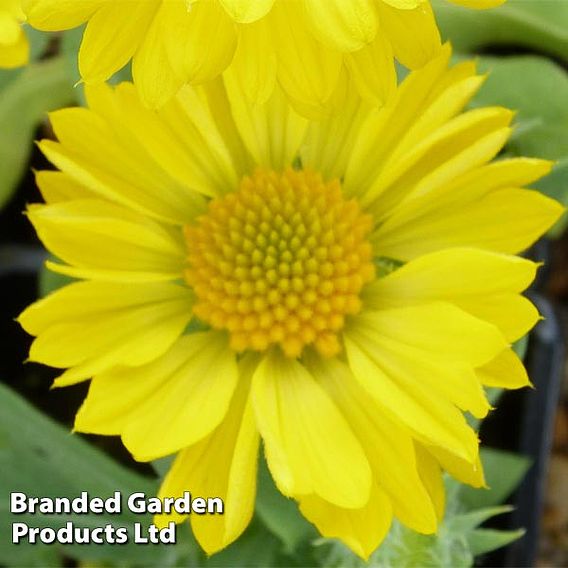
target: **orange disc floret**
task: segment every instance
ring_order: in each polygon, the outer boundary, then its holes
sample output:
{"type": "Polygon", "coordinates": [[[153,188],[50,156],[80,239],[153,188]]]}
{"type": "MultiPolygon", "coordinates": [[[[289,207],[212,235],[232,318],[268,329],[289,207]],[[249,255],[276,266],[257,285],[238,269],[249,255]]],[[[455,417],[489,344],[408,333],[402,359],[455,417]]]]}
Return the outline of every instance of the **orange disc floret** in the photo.
{"type": "Polygon", "coordinates": [[[240,352],[249,349],[261,351],[278,344],[288,357],[298,357],[306,346],[312,345],[324,356],[335,356],[341,349],[337,334],[344,326],[346,316],[358,313],[361,308],[360,291],[375,275],[372,248],[367,238],[372,228],[372,217],[362,213],[357,201],[344,199],[339,181],[324,182],[315,172],[289,169],[281,173],[259,169],[251,176],[243,179],[237,191],[211,202],[207,213],[199,218],[195,225],[184,227],[189,254],[185,278],[196,294],[195,315],[216,329],[226,329],[230,334],[232,348],[240,352]]]}

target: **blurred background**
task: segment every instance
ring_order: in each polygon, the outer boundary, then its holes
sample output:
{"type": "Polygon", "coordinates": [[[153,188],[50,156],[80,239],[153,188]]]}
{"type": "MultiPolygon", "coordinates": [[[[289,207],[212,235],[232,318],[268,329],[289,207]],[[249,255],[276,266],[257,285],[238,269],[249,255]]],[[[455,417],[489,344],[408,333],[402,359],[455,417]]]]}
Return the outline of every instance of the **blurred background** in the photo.
{"type": "MultiPolygon", "coordinates": [[[[24,364],[31,340],[13,319],[29,304],[66,283],[65,279],[42,268],[47,256],[22,212],[28,203],[40,200],[32,170],[51,168],[34,146],[34,140],[52,136],[46,112],[83,102],[76,61],[82,30],[58,34],[44,34],[25,28],[31,47],[31,63],[23,68],[0,71],[0,566],[364,566],[340,544],[319,538],[293,505],[276,491],[262,463],[257,511],[251,527],[238,542],[210,560],[204,557],[191,537],[188,526],[178,528],[179,543],[176,547],[94,546],[11,546],[8,492],[17,490],[40,496],[76,496],[85,489],[93,495],[108,496],[115,491],[143,491],[152,496],[168,464],[168,459],[149,465],[134,462],[117,438],[70,435],[73,418],[86,393],[87,384],[51,391],[50,386],[56,372],[36,364],[24,364]]],[[[516,348],[524,356],[535,390],[502,394],[496,391],[491,394],[497,408],[480,427],[490,491],[470,490],[448,481],[448,515],[438,537],[423,537],[395,524],[385,544],[371,559],[370,566],[568,566],[568,379],[565,343],[568,331],[568,221],[566,217],[526,255],[546,263],[529,294],[546,319],[516,348]]],[[[543,157],[557,162],[553,173],[538,184],[536,188],[568,205],[568,0],[510,0],[503,7],[486,12],[466,10],[435,0],[435,7],[444,38],[453,42],[456,60],[475,55],[481,71],[489,73],[487,82],[475,100],[473,106],[504,105],[518,111],[516,130],[503,155],[543,157]]],[[[92,519],[17,518],[34,526],[61,526],[69,519],[88,526],[92,519]]],[[[127,514],[96,519],[96,523],[129,527],[140,518],[127,514]]],[[[130,71],[126,68],[115,80],[127,80],[130,71]]]]}

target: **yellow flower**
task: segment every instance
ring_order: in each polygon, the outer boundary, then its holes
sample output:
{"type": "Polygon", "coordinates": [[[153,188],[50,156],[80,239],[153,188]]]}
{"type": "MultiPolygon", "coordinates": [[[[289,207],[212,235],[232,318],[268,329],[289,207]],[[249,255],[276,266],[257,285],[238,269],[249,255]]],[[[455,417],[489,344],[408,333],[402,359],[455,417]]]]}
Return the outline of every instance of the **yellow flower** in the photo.
{"type": "Polygon", "coordinates": [[[259,441],[262,437],[270,471],[282,493],[297,500],[304,515],[326,536],[339,538],[364,558],[378,546],[394,516],[420,533],[433,533],[444,508],[442,469],[466,483],[483,486],[477,438],[461,412],[483,417],[490,410],[482,385],[517,389],[530,384],[523,367],[509,345],[529,331],[540,315],[521,293],[533,280],[537,265],[517,256],[557,220],[563,208],[538,192],[521,188],[549,172],[550,163],[525,157],[492,162],[510,136],[512,112],[501,107],[462,110],[483,81],[470,61],[448,69],[449,48],[408,78],[388,105],[377,111],[352,93],[343,113],[318,123],[298,116],[278,89],[264,105],[249,105],[233,75],[198,88],[186,87],[158,112],[146,110],[131,84],[88,88],[89,109],[73,108],[51,114],[58,142],[42,141],[42,151],[61,171],[37,173],[46,205],[31,205],[28,214],[43,242],[62,262],[48,264],[53,270],[81,279],[32,305],[19,318],[24,328],[35,337],[29,359],[66,370],[54,383],[60,387],[92,378],[88,396],[75,420],[76,431],[120,436],[139,461],[178,453],[159,495],[176,497],[184,490],[225,499],[224,516],[191,516],[196,537],[209,554],[224,548],[241,534],[253,514],[259,441]]]}
{"type": "MultiPolygon", "coordinates": [[[[72,28],[88,21],[79,56],[80,73],[87,84],[104,81],[132,59],[134,80],[145,103],[158,108],[172,97],[184,82],[198,84],[214,78],[230,65],[237,72],[249,99],[265,102],[278,82],[302,113],[310,113],[323,105],[332,105],[344,83],[342,76],[349,73],[363,97],[376,103],[385,100],[395,87],[394,57],[411,69],[420,68],[440,51],[440,38],[429,0],[82,0],[23,0],[29,22],[36,28],[49,31],[72,28]]],[[[505,0],[450,0],[457,4],[478,8],[487,8],[501,4],[505,0]]]]}
{"type": "Polygon", "coordinates": [[[27,63],[29,55],[29,45],[26,37],[21,25],[25,18],[20,6],[20,0],[0,0],[0,68],[13,68],[25,65],[27,63]]]}

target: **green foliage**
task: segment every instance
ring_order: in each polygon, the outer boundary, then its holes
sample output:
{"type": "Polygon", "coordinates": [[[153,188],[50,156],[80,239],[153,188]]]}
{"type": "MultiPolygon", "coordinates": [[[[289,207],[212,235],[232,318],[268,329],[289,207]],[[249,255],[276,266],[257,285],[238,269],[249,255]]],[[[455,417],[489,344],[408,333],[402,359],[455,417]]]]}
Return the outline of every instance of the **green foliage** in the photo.
{"type": "Polygon", "coordinates": [[[27,167],[32,147],[32,143],[37,125],[46,118],[46,113],[66,105],[73,101],[73,91],[63,61],[59,59],[53,59],[44,62],[34,63],[15,75],[9,73],[11,79],[0,89],[0,155],[2,155],[2,166],[0,170],[0,208],[10,199],[27,167]]]}
{"type": "Polygon", "coordinates": [[[460,499],[466,508],[473,510],[477,508],[495,507],[506,501],[511,494],[520,483],[530,467],[530,460],[524,456],[488,448],[483,448],[481,453],[485,471],[487,489],[476,489],[466,486],[461,487],[460,494],[460,499]]]}
{"type": "Polygon", "coordinates": [[[476,11],[454,6],[445,0],[433,0],[439,24],[444,38],[451,40],[456,49],[463,52],[478,52],[484,49],[500,46],[523,48],[547,54],[568,61],[568,3],[561,1],[529,0],[509,0],[501,7],[485,11],[476,11]]]}
{"type": "Polygon", "coordinates": [[[303,541],[311,537],[315,538],[317,534],[315,530],[300,513],[295,502],[283,496],[276,488],[266,465],[263,459],[259,468],[258,490],[256,506],[256,513],[272,534],[280,540],[286,553],[291,554],[300,546],[303,541]]]}
{"type": "MultiPolygon", "coordinates": [[[[72,30],[64,34],[61,39],[62,55],[54,58],[41,59],[51,41],[55,41],[58,36],[37,31],[27,27],[26,31],[31,47],[31,64],[21,69],[9,70],[0,70],[0,154],[2,158],[2,166],[0,170],[0,209],[10,200],[28,166],[36,130],[39,124],[46,119],[48,112],[70,105],[77,101],[84,102],[83,89],[73,87],[80,81],[77,66],[77,55],[82,29],[72,30]]],[[[113,77],[114,82],[129,79],[131,75],[129,66],[113,77]]]]}
{"type": "Polygon", "coordinates": [[[63,566],[63,556],[85,561],[102,561],[118,565],[122,563],[155,566],[172,566],[182,557],[190,557],[193,553],[188,538],[183,539],[184,531],[178,530],[178,546],[139,546],[131,542],[121,546],[97,545],[12,545],[9,538],[12,522],[24,522],[30,526],[60,528],[68,521],[72,521],[79,527],[95,527],[108,525],[128,527],[131,532],[135,521],[149,525],[152,518],[132,514],[126,508],[121,514],[58,516],[37,514],[12,516],[9,512],[9,493],[20,491],[30,496],[61,497],[77,498],[83,490],[92,496],[109,497],[116,491],[121,491],[124,496],[139,491],[151,496],[156,495],[157,483],[132,472],[119,465],[77,435],[72,434],[43,415],[5,386],[0,386],[0,565],[15,566],[63,566]]]}
{"type": "Polygon", "coordinates": [[[375,257],[375,266],[377,273],[377,277],[382,277],[386,276],[402,267],[405,263],[395,259],[391,259],[386,257],[375,257]]]}
{"type": "Polygon", "coordinates": [[[46,51],[50,39],[49,35],[26,27],[26,34],[30,43],[30,54],[31,64],[27,67],[18,69],[0,70],[0,154],[2,158],[2,166],[0,170],[0,209],[10,200],[27,167],[33,144],[33,140],[36,128],[46,117],[46,113],[71,103],[74,99],[70,80],[59,59],[42,61],[40,59],[46,51]]]}
{"type": "MultiPolygon", "coordinates": [[[[68,284],[72,283],[74,279],[70,277],[50,270],[44,266],[39,271],[38,285],[39,291],[39,297],[44,297],[51,293],[68,284]]],[[[53,256],[51,260],[56,260],[53,256]]]]}
{"type": "Polygon", "coordinates": [[[516,56],[507,58],[491,57],[481,57],[479,61],[479,71],[489,74],[487,80],[474,101],[476,106],[502,105],[517,111],[516,132],[508,147],[509,152],[518,155],[534,155],[545,158],[555,160],[568,156],[568,107],[565,103],[568,99],[568,74],[557,64],[543,57],[529,56],[516,56]]]}
{"type": "Polygon", "coordinates": [[[493,551],[499,548],[504,547],[523,537],[525,533],[525,529],[520,529],[509,531],[504,531],[492,529],[480,529],[473,530],[467,537],[467,542],[472,554],[476,557],[493,551]]]}
{"type": "Polygon", "coordinates": [[[275,566],[282,566],[288,568],[313,565],[313,561],[308,560],[309,556],[304,556],[300,554],[293,556],[285,554],[282,542],[256,517],[245,533],[231,546],[208,559],[203,558],[200,565],[204,568],[233,568],[237,566],[244,566],[252,568],[263,568],[275,566]]]}

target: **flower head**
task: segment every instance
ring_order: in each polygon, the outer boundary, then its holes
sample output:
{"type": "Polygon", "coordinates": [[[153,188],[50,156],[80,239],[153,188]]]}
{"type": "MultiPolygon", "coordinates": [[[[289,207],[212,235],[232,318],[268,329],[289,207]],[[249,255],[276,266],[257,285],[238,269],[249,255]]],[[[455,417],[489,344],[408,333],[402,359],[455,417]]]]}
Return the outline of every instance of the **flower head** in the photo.
{"type": "Polygon", "coordinates": [[[26,37],[21,25],[25,18],[20,6],[20,0],[0,0],[0,68],[12,68],[19,67],[27,63],[29,55],[29,45],[26,37]]]}
{"type": "MultiPolygon", "coordinates": [[[[420,68],[440,51],[440,35],[428,0],[112,0],[23,0],[30,24],[42,30],[63,30],[87,23],[79,58],[80,73],[87,83],[103,82],[132,59],[134,80],[145,103],[151,106],[161,106],[185,83],[197,84],[214,78],[229,66],[238,74],[248,98],[254,101],[266,102],[278,82],[293,103],[305,113],[311,113],[324,106],[334,106],[343,92],[343,74],[349,74],[362,95],[375,103],[384,101],[395,88],[394,57],[411,69],[420,68]]],[[[450,0],[457,4],[478,8],[487,8],[501,4],[504,0],[450,0]]]]}
{"type": "Polygon", "coordinates": [[[296,113],[278,88],[263,105],[250,105],[234,73],[200,88],[186,87],[157,113],[146,109],[131,84],[88,88],[89,109],[67,109],[51,115],[59,142],[43,141],[40,148],[60,171],[38,173],[38,182],[47,204],[30,206],[28,214],[42,241],[62,261],[48,266],[78,280],[26,309],[19,321],[35,337],[29,359],[65,369],[54,385],[63,386],[92,378],[88,396],[76,418],[75,429],[84,432],[120,436],[137,459],[150,460],[178,452],[160,495],[179,496],[184,490],[225,499],[225,515],[190,519],[198,541],[211,554],[240,536],[253,513],[259,443],[262,438],[268,465],[279,490],[298,501],[302,512],[326,536],[339,538],[364,558],[379,545],[394,516],[418,532],[433,533],[444,508],[442,470],[471,485],[483,485],[476,433],[467,425],[463,411],[483,418],[490,408],[482,386],[520,388],[530,383],[510,345],[532,327],[540,316],[522,293],[535,277],[536,265],[517,256],[557,220],[563,208],[540,193],[523,188],[549,171],[549,162],[522,158],[492,161],[510,137],[512,112],[498,107],[462,110],[483,81],[469,61],[448,69],[449,48],[409,77],[389,104],[378,110],[350,92],[344,112],[322,121],[309,121],[296,113]]]}

